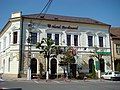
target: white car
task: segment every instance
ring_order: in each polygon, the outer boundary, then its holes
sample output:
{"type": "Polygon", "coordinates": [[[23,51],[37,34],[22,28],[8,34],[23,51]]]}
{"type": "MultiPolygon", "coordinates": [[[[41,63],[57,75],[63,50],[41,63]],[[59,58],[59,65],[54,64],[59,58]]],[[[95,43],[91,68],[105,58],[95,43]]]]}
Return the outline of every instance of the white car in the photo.
{"type": "Polygon", "coordinates": [[[106,74],[101,75],[102,80],[103,79],[116,80],[120,80],[120,72],[118,71],[113,71],[109,72],[104,73],[106,74]]]}

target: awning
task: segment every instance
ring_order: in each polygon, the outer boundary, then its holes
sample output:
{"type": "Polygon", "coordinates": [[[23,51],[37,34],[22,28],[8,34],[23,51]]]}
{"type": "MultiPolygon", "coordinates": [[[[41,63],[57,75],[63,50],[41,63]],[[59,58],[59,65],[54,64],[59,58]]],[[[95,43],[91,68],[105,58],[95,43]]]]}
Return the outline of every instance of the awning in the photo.
{"type": "Polygon", "coordinates": [[[96,52],[97,54],[106,55],[110,55],[112,53],[110,52],[96,52]]]}

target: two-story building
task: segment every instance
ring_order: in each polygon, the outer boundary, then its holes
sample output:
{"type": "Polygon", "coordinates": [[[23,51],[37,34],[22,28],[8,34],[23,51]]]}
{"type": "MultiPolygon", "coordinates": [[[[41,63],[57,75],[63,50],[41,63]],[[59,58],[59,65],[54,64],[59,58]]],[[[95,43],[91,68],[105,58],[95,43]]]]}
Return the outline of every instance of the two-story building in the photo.
{"type": "MultiPolygon", "coordinates": [[[[88,18],[76,17],[58,15],[46,14],[38,14],[22,15],[22,13],[17,12],[19,13],[13,13],[7,23],[4,27],[0,33],[0,58],[1,56],[0,63],[0,72],[3,73],[8,76],[9,75],[16,76],[26,75],[29,61],[28,63],[28,44],[27,40],[29,35],[28,26],[28,25],[31,21],[33,25],[31,36],[31,72],[39,74],[42,65],[45,72],[46,60],[43,55],[39,53],[40,49],[36,49],[35,45],[37,42],[41,42],[42,38],[47,38],[48,36],[52,38],[55,42],[55,44],[64,48],[73,47],[75,50],[77,54],[75,57],[75,64],[77,65],[76,68],[80,66],[82,70],[80,71],[90,73],[92,72],[92,65],[95,65],[96,71],[97,72],[100,68],[101,72],[105,72],[111,70],[111,62],[109,34],[110,25],[101,22],[93,19],[88,18]],[[93,56],[98,56],[99,60],[95,57],[93,56]]],[[[53,58],[51,57],[49,62],[50,74],[58,74],[56,75],[63,73],[63,69],[59,66],[59,62],[61,59],[61,55],[56,56],[58,57],[53,58]]]]}
{"type": "Polygon", "coordinates": [[[118,71],[118,69],[120,66],[120,27],[112,27],[110,30],[111,46],[112,58],[113,66],[113,70],[118,71]]]}

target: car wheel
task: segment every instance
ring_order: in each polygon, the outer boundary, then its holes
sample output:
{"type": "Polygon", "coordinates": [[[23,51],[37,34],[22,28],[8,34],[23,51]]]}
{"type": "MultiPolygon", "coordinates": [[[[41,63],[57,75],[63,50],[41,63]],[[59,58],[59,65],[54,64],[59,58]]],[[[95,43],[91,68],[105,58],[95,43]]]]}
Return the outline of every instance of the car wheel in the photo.
{"type": "Polygon", "coordinates": [[[114,81],[114,79],[115,78],[111,77],[111,81],[114,81]]]}

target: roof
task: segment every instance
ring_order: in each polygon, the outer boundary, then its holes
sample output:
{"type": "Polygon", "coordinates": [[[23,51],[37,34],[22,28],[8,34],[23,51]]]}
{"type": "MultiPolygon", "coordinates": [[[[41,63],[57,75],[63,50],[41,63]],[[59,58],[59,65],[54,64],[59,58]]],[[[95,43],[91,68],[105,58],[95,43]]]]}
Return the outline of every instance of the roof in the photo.
{"type": "Polygon", "coordinates": [[[114,39],[120,39],[120,27],[111,27],[110,32],[110,36],[114,39]]]}
{"type": "MultiPolygon", "coordinates": [[[[36,19],[49,20],[59,21],[72,22],[82,23],[89,24],[93,24],[104,25],[108,25],[108,24],[102,22],[89,18],[80,17],[66,16],[59,15],[47,14],[31,14],[27,15],[22,15],[23,18],[29,18],[36,19]]],[[[111,25],[109,25],[109,26],[110,26],[111,25]]]]}

